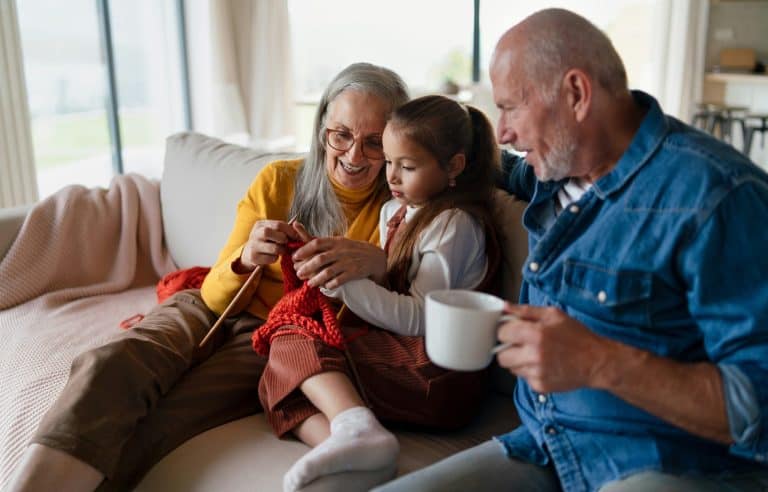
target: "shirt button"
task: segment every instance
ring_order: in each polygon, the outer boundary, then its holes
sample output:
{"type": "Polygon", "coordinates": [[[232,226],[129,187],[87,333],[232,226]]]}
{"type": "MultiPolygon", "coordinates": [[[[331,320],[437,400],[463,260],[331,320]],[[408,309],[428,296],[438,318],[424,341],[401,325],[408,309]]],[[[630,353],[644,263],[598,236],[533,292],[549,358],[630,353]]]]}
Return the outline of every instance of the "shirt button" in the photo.
{"type": "Polygon", "coordinates": [[[533,272],[537,272],[539,268],[539,264],[536,262],[531,262],[529,265],[529,269],[533,272]]]}
{"type": "Polygon", "coordinates": [[[546,428],[546,432],[550,435],[554,435],[557,434],[557,430],[554,427],[550,426],[546,428]]]}
{"type": "Polygon", "coordinates": [[[606,302],[607,298],[607,293],[604,291],[602,290],[598,292],[597,297],[598,302],[602,304],[606,302]]]}
{"type": "Polygon", "coordinates": [[[544,403],[548,400],[547,399],[546,395],[540,394],[538,396],[538,400],[540,403],[544,403]]]}
{"type": "Polygon", "coordinates": [[[578,213],[580,210],[580,208],[576,205],[572,205],[569,207],[569,211],[574,214],[578,213]]]}

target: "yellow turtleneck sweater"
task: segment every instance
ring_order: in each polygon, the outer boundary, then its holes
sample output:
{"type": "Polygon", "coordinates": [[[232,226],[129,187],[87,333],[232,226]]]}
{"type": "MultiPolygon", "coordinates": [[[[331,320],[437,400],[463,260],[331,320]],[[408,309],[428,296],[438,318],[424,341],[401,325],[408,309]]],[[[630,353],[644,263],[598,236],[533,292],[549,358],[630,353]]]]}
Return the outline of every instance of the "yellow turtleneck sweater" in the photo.
{"type": "MultiPolygon", "coordinates": [[[[239,259],[252,228],[257,221],[268,219],[286,221],[294,191],[295,177],[304,159],[273,161],[264,167],[251,184],[245,197],[239,202],[234,227],[214,266],[206,277],[201,289],[203,299],[208,307],[218,314],[223,312],[249,275],[234,272],[231,265],[239,259]]],[[[331,178],[332,186],[341,204],[349,225],[345,237],[379,245],[378,219],[381,203],[374,198],[375,182],[363,190],[349,190],[331,178]]],[[[250,301],[245,309],[249,312],[265,320],[270,309],[283,295],[282,273],[279,260],[262,269],[261,276],[247,294],[250,301]]]]}

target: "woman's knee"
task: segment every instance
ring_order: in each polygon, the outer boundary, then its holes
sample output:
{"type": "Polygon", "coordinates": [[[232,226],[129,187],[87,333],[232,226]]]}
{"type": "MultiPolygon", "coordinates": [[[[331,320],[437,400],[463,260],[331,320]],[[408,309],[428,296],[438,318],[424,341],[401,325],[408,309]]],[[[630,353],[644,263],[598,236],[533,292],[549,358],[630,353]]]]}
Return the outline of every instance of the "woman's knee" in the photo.
{"type": "Polygon", "coordinates": [[[70,380],[86,379],[90,381],[89,385],[93,385],[97,381],[103,381],[109,385],[123,385],[129,380],[138,377],[143,371],[137,371],[136,366],[147,366],[151,358],[146,356],[143,349],[147,344],[140,339],[129,337],[115,340],[99,347],[94,348],[79,355],[73,360],[70,373],[70,380]]]}
{"type": "Polygon", "coordinates": [[[122,339],[127,340],[134,338],[147,341],[160,347],[173,350],[185,355],[197,349],[197,345],[208,332],[216,319],[216,315],[204,303],[197,290],[186,290],[176,294],[161,304],[155,307],[137,324],[123,334],[122,339]]]}
{"type": "Polygon", "coordinates": [[[134,328],[103,345],[86,351],[73,359],[70,372],[70,382],[85,387],[105,387],[111,389],[118,388],[122,391],[136,390],[149,382],[162,391],[166,391],[173,385],[180,374],[189,369],[194,362],[197,348],[197,337],[190,337],[182,328],[170,323],[165,323],[162,329],[146,325],[142,328],[134,328]]]}

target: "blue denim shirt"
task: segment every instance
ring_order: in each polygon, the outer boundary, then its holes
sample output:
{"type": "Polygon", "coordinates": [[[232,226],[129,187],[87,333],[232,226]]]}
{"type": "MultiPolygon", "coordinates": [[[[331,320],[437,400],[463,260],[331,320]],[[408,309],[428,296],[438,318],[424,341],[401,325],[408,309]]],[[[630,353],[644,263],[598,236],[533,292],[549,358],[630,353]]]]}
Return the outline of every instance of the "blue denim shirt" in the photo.
{"type": "Polygon", "coordinates": [[[662,113],[656,100],[644,93],[633,92],[636,102],[648,109],[639,130],[614,169],[594,183],[592,188],[558,215],[555,211],[556,194],[563,182],[540,182],[521,158],[508,154],[503,159],[505,189],[530,202],[522,218],[529,235],[529,256],[524,266],[520,302],[543,306],[556,306],[600,335],[679,361],[712,361],[724,376],[730,422],[741,421],[734,445],[728,446],[698,438],[604,391],[588,389],[537,395],[523,379],[518,380],[514,397],[523,425],[509,434],[497,437],[511,456],[542,465],[552,463],[566,491],[596,490],[606,483],[647,469],[673,473],[716,474],[762,467],[768,453],[768,343],[768,176],[734,149],[662,113]]]}

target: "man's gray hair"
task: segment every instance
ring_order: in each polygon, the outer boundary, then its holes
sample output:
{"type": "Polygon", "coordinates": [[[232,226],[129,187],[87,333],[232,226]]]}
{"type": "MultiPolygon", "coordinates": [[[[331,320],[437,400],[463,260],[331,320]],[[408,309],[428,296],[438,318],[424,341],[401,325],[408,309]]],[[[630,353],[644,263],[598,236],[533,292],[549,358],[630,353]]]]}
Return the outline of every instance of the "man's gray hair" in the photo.
{"type": "Polygon", "coordinates": [[[576,68],[584,70],[603,88],[612,94],[616,95],[627,90],[627,77],[623,63],[607,35],[586,19],[572,12],[562,9],[547,9],[535,13],[523,21],[526,25],[526,41],[520,68],[528,74],[528,80],[539,84],[541,97],[547,102],[553,102],[565,74],[569,69],[576,68]]]}
{"type": "MultiPolygon", "coordinates": [[[[401,78],[391,70],[368,63],[355,63],[342,70],[330,83],[322,95],[314,120],[312,141],[309,152],[296,178],[294,196],[289,215],[304,225],[310,234],[317,236],[328,236],[342,234],[346,231],[348,226],[344,213],[331,185],[326,169],[325,131],[328,106],[339,94],[346,90],[354,90],[373,95],[389,105],[387,117],[392,110],[409,100],[407,87],[401,78]]],[[[385,175],[381,172],[373,196],[382,196],[387,186],[385,175]]]]}

